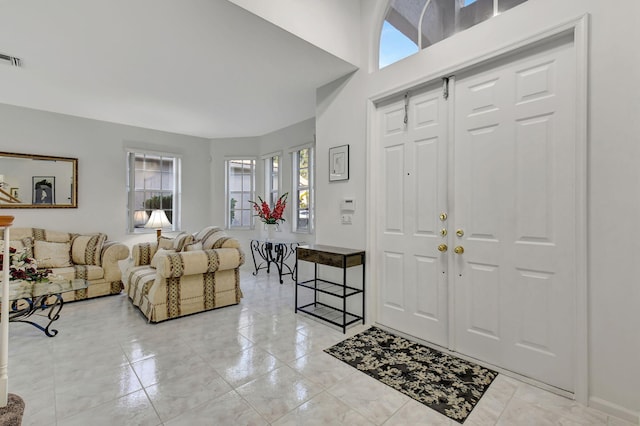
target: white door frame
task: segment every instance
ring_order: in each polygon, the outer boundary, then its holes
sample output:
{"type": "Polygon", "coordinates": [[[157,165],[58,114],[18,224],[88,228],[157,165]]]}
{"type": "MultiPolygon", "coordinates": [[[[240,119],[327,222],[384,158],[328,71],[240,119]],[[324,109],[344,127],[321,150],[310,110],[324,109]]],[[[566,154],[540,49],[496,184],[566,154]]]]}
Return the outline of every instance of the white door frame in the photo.
{"type": "MultiPolygon", "coordinates": [[[[576,169],[575,243],[576,251],[576,319],[574,364],[575,368],[574,398],[583,405],[588,405],[588,297],[587,248],[588,243],[587,222],[587,152],[588,134],[587,127],[588,107],[587,98],[588,76],[588,49],[589,15],[585,14],[578,17],[521,38],[509,44],[472,58],[466,58],[455,64],[441,70],[436,74],[426,75],[421,79],[369,97],[367,104],[367,147],[378,147],[376,104],[392,96],[396,96],[413,88],[437,81],[443,77],[459,73],[493,59],[511,54],[564,34],[573,34],[576,60],[575,66],[576,86],[576,115],[575,119],[576,153],[575,165],[576,169]]],[[[369,148],[368,152],[367,183],[367,251],[371,254],[376,254],[377,238],[376,232],[378,195],[374,183],[379,173],[379,150],[369,148]]],[[[378,294],[380,283],[375,273],[381,262],[376,256],[370,256],[367,274],[369,316],[367,323],[377,323],[378,294]]]]}

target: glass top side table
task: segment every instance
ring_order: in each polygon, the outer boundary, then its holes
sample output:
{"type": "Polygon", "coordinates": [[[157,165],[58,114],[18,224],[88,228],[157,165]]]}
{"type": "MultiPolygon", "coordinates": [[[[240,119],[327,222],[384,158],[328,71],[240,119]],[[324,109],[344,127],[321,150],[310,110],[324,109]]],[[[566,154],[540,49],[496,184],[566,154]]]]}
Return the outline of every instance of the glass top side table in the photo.
{"type": "Polygon", "coordinates": [[[44,332],[49,337],[53,337],[58,334],[58,330],[51,329],[51,325],[60,317],[60,313],[64,303],[63,294],[68,292],[85,289],[87,288],[87,282],[82,279],[74,279],[70,280],[46,280],[37,282],[18,280],[10,281],[9,286],[9,299],[10,303],[9,322],[22,322],[30,324],[44,332]],[[43,326],[31,320],[34,315],[47,318],[48,322],[43,326]],[[45,313],[37,314],[39,311],[45,313]]]}

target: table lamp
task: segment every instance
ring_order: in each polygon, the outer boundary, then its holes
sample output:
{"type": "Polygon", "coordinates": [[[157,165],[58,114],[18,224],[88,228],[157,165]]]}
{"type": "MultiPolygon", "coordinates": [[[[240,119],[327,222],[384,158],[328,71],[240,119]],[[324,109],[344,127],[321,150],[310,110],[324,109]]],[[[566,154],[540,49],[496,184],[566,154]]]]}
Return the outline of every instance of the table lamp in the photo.
{"type": "Polygon", "coordinates": [[[149,220],[149,216],[145,210],[138,210],[140,211],[135,211],[133,221],[134,219],[134,227],[144,227],[148,221],[149,220]]]}
{"type": "Polygon", "coordinates": [[[146,228],[156,228],[158,242],[159,242],[161,235],[162,228],[170,227],[171,223],[168,219],[164,210],[153,210],[150,217],[148,221],[144,226],[146,228]]]}

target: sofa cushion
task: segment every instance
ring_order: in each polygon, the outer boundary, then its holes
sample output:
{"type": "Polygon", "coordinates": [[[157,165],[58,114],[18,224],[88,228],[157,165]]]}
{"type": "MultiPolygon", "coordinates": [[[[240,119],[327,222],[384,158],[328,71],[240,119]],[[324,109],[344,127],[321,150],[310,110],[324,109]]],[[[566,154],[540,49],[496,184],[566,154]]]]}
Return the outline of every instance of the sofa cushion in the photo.
{"type": "Polygon", "coordinates": [[[185,233],[187,232],[183,232],[176,236],[173,240],[173,244],[172,248],[176,251],[182,251],[184,248],[184,246],[193,242],[193,236],[190,234],[185,233]]]}
{"type": "MultiPolygon", "coordinates": [[[[26,248],[26,256],[32,258],[33,258],[33,239],[30,237],[25,237],[20,239],[10,240],[10,247],[16,249],[17,253],[26,248]]],[[[0,253],[2,253],[4,249],[4,240],[0,240],[0,253]]]]}
{"type": "Polygon", "coordinates": [[[78,235],[73,240],[71,249],[72,259],[73,263],[77,265],[92,265],[101,266],[101,252],[107,238],[106,234],[99,233],[94,235],[78,235]]]}
{"type": "Polygon", "coordinates": [[[244,256],[242,251],[237,249],[223,248],[224,249],[201,250],[197,251],[169,253],[159,258],[156,267],[157,274],[162,277],[167,278],[172,278],[190,275],[209,273],[225,270],[238,268],[244,261],[244,256]]]}
{"type": "Polygon", "coordinates": [[[52,242],[37,240],[34,243],[34,256],[37,262],[39,268],[52,268],[67,267],[71,266],[71,244],[68,242],[52,242]]]}
{"type": "MultiPolygon", "coordinates": [[[[29,236],[35,240],[39,240],[53,242],[70,242],[75,234],[65,232],[53,231],[37,228],[26,228],[17,227],[11,228],[10,235],[13,240],[19,240],[29,236]]],[[[0,238],[4,239],[4,230],[0,229],[0,238]]]]}
{"type": "Polygon", "coordinates": [[[65,279],[73,279],[98,280],[104,278],[104,270],[102,267],[94,265],[74,265],[74,266],[59,268],[52,268],[52,273],[65,279]]]}
{"type": "Polygon", "coordinates": [[[215,226],[209,226],[204,228],[200,231],[194,235],[194,240],[197,241],[201,241],[203,242],[208,239],[212,236],[219,233],[224,234],[223,230],[219,227],[215,226]]]}
{"type": "Polygon", "coordinates": [[[203,247],[202,242],[193,242],[189,244],[186,244],[182,250],[186,252],[193,251],[203,250],[203,247]]]}
{"type": "Polygon", "coordinates": [[[214,226],[210,226],[205,228],[196,234],[195,239],[197,241],[201,241],[203,245],[204,250],[220,248],[240,248],[240,242],[234,238],[228,236],[221,228],[214,226]]]}
{"type": "Polygon", "coordinates": [[[34,240],[38,240],[50,242],[71,242],[75,234],[64,232],[43,229],[37,228],[24,228],[28,230],[31,229],[32,236],[34,240]]]}

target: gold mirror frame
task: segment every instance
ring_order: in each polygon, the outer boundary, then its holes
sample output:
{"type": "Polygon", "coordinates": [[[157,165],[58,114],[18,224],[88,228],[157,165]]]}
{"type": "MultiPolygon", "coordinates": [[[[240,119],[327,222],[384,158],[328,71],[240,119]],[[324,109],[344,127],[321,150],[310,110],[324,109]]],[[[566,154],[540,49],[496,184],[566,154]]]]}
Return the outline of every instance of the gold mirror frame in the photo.
{"type": "Polygon", "coordinates": [[[0,208],[8,209],[25,208],[77,208],[78,184],[78,158],[25,154],[4,152],[0,152],[0,208]],[[21,162],[10,161],[14,159],[21,162]],[[40,200],[38,203],[36,197],[40,200]]]}

